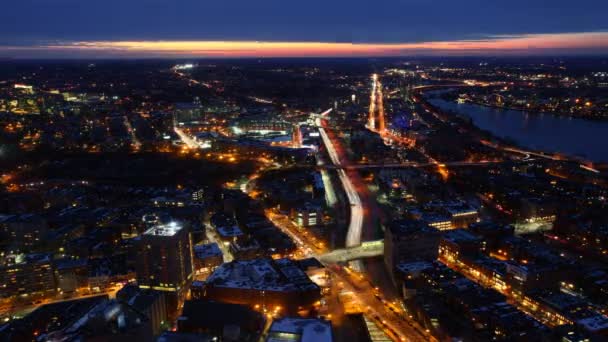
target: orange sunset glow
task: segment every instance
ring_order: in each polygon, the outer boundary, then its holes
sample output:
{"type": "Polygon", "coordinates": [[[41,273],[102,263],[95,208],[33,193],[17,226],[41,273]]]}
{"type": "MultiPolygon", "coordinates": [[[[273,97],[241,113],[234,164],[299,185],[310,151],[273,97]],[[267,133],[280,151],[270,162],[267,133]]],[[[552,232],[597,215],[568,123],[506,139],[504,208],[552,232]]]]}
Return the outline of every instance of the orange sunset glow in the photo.
{"type": "Polygon", "coordinates": [[[33,51],[48,51],[52,53],[75,53],[143,57],[268,57],[359,56],[389,56],[415,54],[493,54],[507,54],[511,53],[530,54],[541,53],[545,51],[566,50],[572,51],[608,49],[608,32],[591,32],[589,33],[539,34],[511,36],[493,36],[486,39],[450,41],[441,41],[410,43],[358,43],[306,42],[270,42],[248,41],[87,41],[47,44],[30,47],[15,47],[7,49],[25,53],[33,51]]]}

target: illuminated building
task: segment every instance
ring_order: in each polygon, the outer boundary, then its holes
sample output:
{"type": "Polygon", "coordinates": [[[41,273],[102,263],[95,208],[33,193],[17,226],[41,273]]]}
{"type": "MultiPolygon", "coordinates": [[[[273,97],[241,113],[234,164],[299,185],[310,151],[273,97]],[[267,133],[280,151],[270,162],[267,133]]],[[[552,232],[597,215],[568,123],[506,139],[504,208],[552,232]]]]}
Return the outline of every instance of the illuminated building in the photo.
{"type": "Polygon", "coordinates": [[[448,230],[462,228],[466,228],[471,224],[479,222],[479,213],[477,209],[462,201],[432,201],[425,205],[424,210],[418,211],[411,211],[415,218],[420,219],[424,221],[431,226],[443,231],[448,230]]]}
{"type": "Polygon", "coordinates": [[[23,93],[28,94],[32,94],[34,93],[32,85],[20,84],[16,84],[18,83],[14,84],[14,89],[17,89],[22,91],[23,93]]]}
{"type": "Polygon", "coordinates": [[[200,189],[193,192],[192,193],[192,200],[195,202],[202,202],[204,199],[204,189],[200,189]]]}
{"type": "Polygon", "coordinates": [[[168,306],[172,308],[177,309],[179,303],[184,299],[193,276],[192,251],[191,237],[187,229],[177,222],[172,222],[165,224],[159,224],[145,231],[139,239],[140,249],[138,254],[136,267],[138,284],[140,288],[164,291],[168,294],[168,306]]]}
{"type": "Polygon", "coordinates": [[[254,133],[265,135],[273,133],[277,133],[285,135],[289,132],[293,131],[293,124],[289,122],[281,120],[278,120],[276,116],[266,115],[256,115],[254,116],[247,116],[233,121],[230,126],[235,135],[240,135],[254,133]]]}
{"type": "Polygon", "coordinates": [[[178,198],[170,198],[162,196],[157,197],[151,199],[151,200],[156,207],[184,207],[185,203],[186,202],[182,199],[178,198]]]}
{"type": "Polygon", "coordinates": [[[498,292],[486,287],[477,284],[439,262],[412,262],[399,265],[403,286],[404,304],[408,312],[422,327],[430,330],[437,339],[461,334],[462,330],[454,327],[470,326],[474,324],[476,335],[484,335],[484,340],[503,340],[540,341],[548,330],[543,325],[505,301],[505,297],[498,292]]]}
{"type": "Polygon", "coordinates": [[[320,225],[323,223],[323,213],[322,209],[320,205],[315,205],[311,203],[306,203],[292,209],[291,214],[291,219],[300,227],[308,227],[320,225]]]}
{"type": "Polygon", "coordinates": [[[563,279],[569,279],[573,271],[570,267],[556,263],[554,264],[543,262],[536,263],[534,262],[528,262],[525,264],[520,264],[512,263],[507,265],[507,278],[512,288],[514,295],[520,295],[529,291],[541,289],[554,289],[563,279]]]}
{"type": "Polygon", "coordinates": [[[193,298],[213,300],[227,303],[247,305],[271,312],[280,313],[289,312],[294,313],[303,308],[310,308],[321,296],[321,288],[313,282],[297,263],[289,259],[281,259],[275,260],[267,258],[257,259],[244,261],[240,260],[222,264],[209,276],[205,282],[194,282],[191,290],[193,298]]]}
{"type": "Polygon", "coordinates": [[[152,214],[147,214],[143,215],[142,220],[144,227],[149,228],[156,225],[160,223],[160,220],[157,214],[151,213],[152,214]]]}
{"type": "Polygon", "coordinates": [[[42,217],[35,214],[23,214],[21,215],[14,215],[0,216],[0,236],[3,240],[0,244],[6,244],[17,249],[25,248],[26,250],[34,247],[41,242],[43,237],[48,231],[48,222],[42,217]]]}
{"type": "Polygon", "coordinates": [[[194,252],[194,263],[195,269],[197,273],[208,273],[212,271],[216,268],[223,263],[223,256],[222,252],[219,247],[216,243],[209,243],[211,244],[198,245],[194,246],[193,250],[194,252]]]}
{"type": "Polygon", "coordinates": [[[184,64],[179,64],[174,66],[173,68],[176,70],[189,70],[194,68],[195,66],[195,65],[191,63],[188,63],[184,64]]]}
{"type": "Polygon", "coordinates": [[[50,255],[43,254],[31,254],[20,260],[15,260],[15,263],[0,268],[0,296],[6,298],[15,298],[19,297],[26,298],[41,298],[50,296],[55,294],[57,288],[52,264],[50,255]]]}
{"type": "Polygon", "coordinates": [[[239,227],[234,217],[221,212],[214,214],[210,219],[210,225],[215,231],[226,246],[235,241],[239,238],[243,236],[243,233],[239,227]]]}
{"type": "Polygon", "coordinates": [[[603,340],[608,336],[608,317],[600,313],[588,302],[583,298],[560,292],[542,291],[538,291],[535,293],[524,297],[522,303],[526,309],[533,312],[538,317],[545,321],[551,326],[557,326],[567,324],[574,324],[596,337],[598,341],[603,340]]]}
{"type": "Polygon", "coordinates": [[[236,259],[241,260],[246,260],[255,259],[261,257],[264,253],[258,241],[254,238],[242,238],[229,243],[229,251],[232,256],[236,259]]]}
{"type": "Polygon", "coordinates": [[[440,231],[435,228],[428,225],[421,221],[413,220],[397,220],[388,224],[385,230],[384,247],[384,257],[385,263],[390,273],[393,274],[396,268],[397,264],[405,260],[421,259],[424,260],[434,260],[437,256],[440,231]]]}
{"type": "Polygon", "coordinates": [[[435,228],[441,231],[449,230],[453,229],[452,221],[450,217],[446,215],[430,213],[426,213],[422,216],[422,220],[430,226],[435,228]]]}
{"type": "Polygon", "coordinates": [[[479,222],[479,214],[477,210],[472,208],[447,208],[447,210],[451,216],[451,224],[454,229],[463,228],[467,228],[470,224],[474,223],[479,222]]]}
{"type": "Polygon", "coordinates": [[[473,255],[481,251],[483,246],[482,241],[480,238],[464,229],[457,229],[446,232],[441,238],[439,245],[439,258],[442,260],[447,260],[452,263],[459,260],[462,255],[473,255]]]}
{"type": "Polygon", "coordinates": [[[173,113],[174,121],[179,124],[183,124],[187,123],[196,122],[203,118],[203,112],[202,107],[199,102],[196,101],[192,103],[177,103],[174,108],[173,113]]]}

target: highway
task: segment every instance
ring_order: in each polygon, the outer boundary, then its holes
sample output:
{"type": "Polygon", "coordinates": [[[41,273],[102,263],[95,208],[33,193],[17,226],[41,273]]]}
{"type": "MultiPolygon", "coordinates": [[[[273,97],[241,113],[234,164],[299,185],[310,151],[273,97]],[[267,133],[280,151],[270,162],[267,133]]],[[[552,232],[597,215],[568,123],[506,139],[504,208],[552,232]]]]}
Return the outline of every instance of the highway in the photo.
{"type": "MultiPolygon", "coordinates": [[[[356,271],[348,267],[343,267],[324,261],[323,255],[332,255],[326,245],[319,241],[306,230],[299,229],[287,216],[281,214],[277,211],[267,210],[266,215],[276,226],[291,237],[298,247],[297,257],[314,257],[327,265],[326,269],[332,276],[332,282],[339,288],[339,292],[344,291],[352,293],[353,297],[358,303],[366,317],[374,321],[393,341],[428,341],[432,339],[418,324],[409,317],[397,303],[388,301],[378,289],[374,287],[365,274],[356,271]]],[[[378,249],[379,240],[362,247],[373,251],[378,249]]],[[[338,317],[331,317],[332,323],[336,318],[339,322],[338,317]]]]}
{"type": "Polygon", "coordinates": [[[371,130],[375,130],[375,122],[374,115],[376,108],[376,104],[377,98],[376,100],[377,86],[377,74],[373,74],[372,78],[373,80],[372,85],[372,89],[370,97],[370,104],[369,111],[368,128],[371,130]]]}
{"type": "Polygon", "coordinates": [[[347,290],[351,291],[364,309],[364,313],[371,319],[394,341],[428,341],[433,340],[418,324],[406,315],[406,314],[396,301],[391,302],[386,300],[382,295],[378,288],[374,287],[365,275],[347,267],[331,267],[334,278],[347,290]]]}
{"type": "MultiPolygon", "coordinates": [[[[383,331],[395,341],[429,341],[429,336],[415,323],[405,316],[401,308],[387,302],[378,290],[373,287],[363,274],[349,268],[343,268],[339,266],[332,265],[327,268],[332,270],[334,278],[344,284],[345,288],[355,293],[355,297],[365,309],[364,312],[369,318],[374,320],[383,331]]],[[[349,164],[341,159],[334,143],[325,129],[326,121],[321,119],[333,110],[330,109],[317,116],[316,120],[320,135],[333,165],[337,169],[337,173],[350,205],[350,220],[345,243],[347,248],[353,248],[361,245],[364,222],[364,206],[360,195],[345,169],[349,164]]],[[[361,268],[359,264],[355,264],[355,269],[361,268]]],[[[371,253],[377,255],[377,250],[371,253]]],[[[304,239],[297,239],[301,241],[308,241],[304,239]]],[[[321,259],[318,254],[314,256],[321,259]]]]}
{"type": "Polygon", "coordinates": [[[140,141],[138,139],[135,133],[135,129],[132,126],[127,116],[122,117],[124,121],[124,125],[126,128],[131,137],[132,145],[135,150],[139,150],[140,149],[142,145],[140,141]]]}
{"type": "MultiPolygon", "coordinates": [[[[361,239],[363,223],[363,215],[364,211],[361,199],[352,182],[346,173],[342,168],[337,170],[338,176],[346,194],[350,205],[350,220],[346,238],[346,247],[351,247],[361,245],[361,239]]],[[[324,120],[318,119],[319,127],[319,132],[333,165],[338,168],[342,167],[342,163],[335,148],[324,127],[324,120]]],[[[330,109],[322,114],[320,115],[324,116],[330,113],[332,109],[330,109]]]]}

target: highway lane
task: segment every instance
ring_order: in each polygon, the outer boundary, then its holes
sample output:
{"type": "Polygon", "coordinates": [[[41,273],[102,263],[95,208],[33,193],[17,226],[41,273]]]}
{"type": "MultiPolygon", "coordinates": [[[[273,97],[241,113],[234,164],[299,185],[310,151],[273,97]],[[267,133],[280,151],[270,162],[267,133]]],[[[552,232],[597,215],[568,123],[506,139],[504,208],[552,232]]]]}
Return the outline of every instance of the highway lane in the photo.
{"type": "MultiPolygon", "coordinates": [[[[266,210],[265,214],[276,226],[291,237],[298,247],[298,256],[303,257],[313,257],[327,265],[326,269],[332,276],[332,283],[339,284],[340,289],[352,293],[354,299],[359,303],[359,307],[363,308],[363,313],[371,319],[392,339],[396,341],[428,341],[432,338],[409,317],[405,313],[395,302],[389,302],[370,282],[364,274],[357,272],[351,268],[323,262],[323,255],[331,252],[326,246],[318,244],[306,230],[301,230],[290,221],[288,217],[272,210],[266,210]]],[[[340,317],[331,317],[332,322],[340,317]]]]}
{"type": "MultiPolygon", "coordinates": [[[[397,307],[388,305],[382,298],[381,294],[376,291],[361,273],[356,273],[349,268],[348,271],[339,266],[328,264],[327,268],[335,279],[345,285],[345,289],[352,290],[357,300],[365,310],[365,314],[375,321],[391,338],[397,341],[429,341],[428,335],[413,324],[397,307]]],[[[347,171],[340,168],[345,164],[325,128],[322,118],[333,110],[329,109],[321,114],[315,115],[321,138],[327,150],[332,164],[336,166],[339,179],[349,201],[351,215],[346,240],[346,247],[352,247],[361,245],[364,222],[364,204],[357,190],[347,171]]],[[[282,216],[267,210],[266,215],[273,223],[292,238],[298,247],[298,254],[305,257],[314,257],[321,260],[323,255],[330,251],[325,246],[317,243],[303,231],[298,230],[287,218],[280,218],[282,216]]]]}
{"type": "MultiPolygon", "coordinates": [[[[350,220],[346,240],[346,246],[349,247],[360,245],[363,225],[363,215],[364,211],[361,199],[352,182],[345,171],[342,169],[338,169],[337,172],[341,183],[347,196],[350,206],[350,220]]],[[[320,135],[329,155],[333,165],[337,167],[341,167],[342,163],[340,159],[333,143],[325,131],[322,120],[318,119],[320,125],[319,130],[320,135]]],[[[330,109],[321,115],[325,115],[332,111],[330,109]]]]}
{"type": "Polygon", "coordinates": [[[346,289],[354,293],[354,297],[358,300],[363,308],[366,315],[374,320],[379,327],[392,339],[396,341],[428,341],[433,339],[426,332],[407,316],[403,309],[398,306],[396,302],[390,302],[384,299],[378,289],[373,287],[364,274],[356,272],[350,268],[330,267],[332,273],[335,279],[344,284],[346,289]]]}

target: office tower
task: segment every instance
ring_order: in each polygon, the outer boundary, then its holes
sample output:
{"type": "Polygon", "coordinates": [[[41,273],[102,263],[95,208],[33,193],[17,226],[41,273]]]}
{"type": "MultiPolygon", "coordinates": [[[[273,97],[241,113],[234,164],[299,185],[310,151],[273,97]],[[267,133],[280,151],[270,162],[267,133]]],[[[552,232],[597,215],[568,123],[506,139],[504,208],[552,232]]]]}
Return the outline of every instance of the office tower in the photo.
{"type": "Polygon", "coordinates": [[[192,247],[190,234],[187,229],[177,222],[156,225],[145,231],[140,238],[140,247],[137,260],[137,278],[140,289],[151,289],[165,292],[168,300],[169,316],[173,313],[177,314],[176,310],[183,303],[193,276],[192,257],[192,247]]]}

